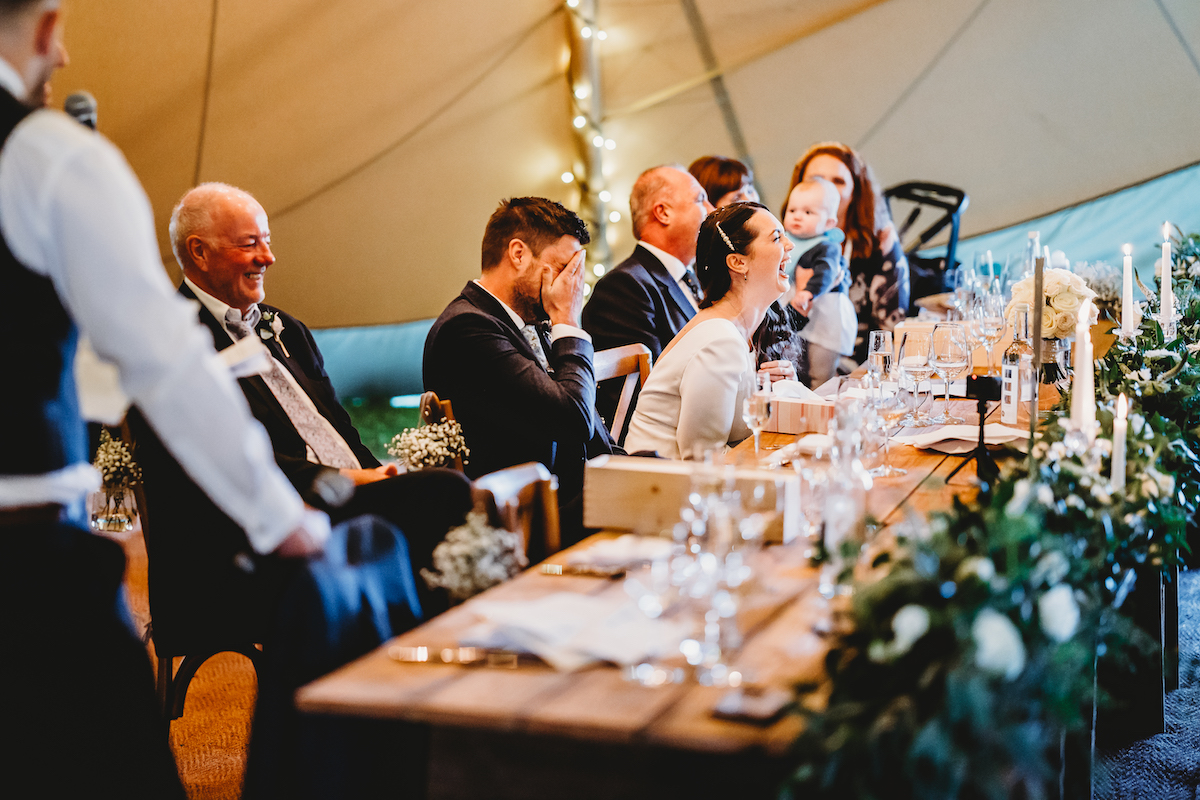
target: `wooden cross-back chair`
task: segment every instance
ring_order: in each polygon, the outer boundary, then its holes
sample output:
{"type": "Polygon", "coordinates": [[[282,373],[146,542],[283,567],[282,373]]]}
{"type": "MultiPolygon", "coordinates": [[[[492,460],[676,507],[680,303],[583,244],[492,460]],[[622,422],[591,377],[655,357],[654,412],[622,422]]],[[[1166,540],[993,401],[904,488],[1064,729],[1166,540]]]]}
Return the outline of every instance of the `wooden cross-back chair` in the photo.
{"type": "Polygon", "coordinates": [[[486,514],[490,525],[522,533],[530,563],[535,563],[560,550],[560,538],[557,496],[557,480],[542,463],[530,462],[500,470],[481,477],[473,483],[476,509],[486,514]]]}
{"type": "MultiPolygon", "coordinates": [[[[262,662],[262,653],[257,644],[258,637],[246,636],[244,632],[234,633],[217,642],[205,634],[200,643],[190,644],[190,630],[174,628],[175,620],[156,618],[152,602],[152,616],[146,639],[153,642],[157,661],[156,678],[156,696],[166,732],[169,737],[170,722],[183,716],[188,688],[197,671],[208,659],[221,652],[236,652],[249,659],[257,674],[262,662]],[[155,637],[155,623],[163,630],[172,626],[172,644],[164,644],[164,636],[155,637]],[[177,670],[175,666],[176,658],[181,659],[177,670]]],[[[152,598],[166,584],[171,583],[173,576],[163,568],[156,556],[163,545],[153,537],[171,537],[171,531],[157,529],[151,524],[152,506],[148,501],[143,480],[132,486],[140,517],[142,534],[146,545],[150,591],[152,598]]],[[[120,435],[136,462],[141,458],[139,443],[126,416],[119,428],[120,435]]]]}
{"type": "Polygon", "coordinates": [[[634,402],[635,393],[644,385],[650,374],[652,358],[651,351],[643,344],[636,343],[595,352],[594,369],[597,383],[603,381],[625,376],[617,407],[608,429],[616,442],[622,441],[628,417],[634,402]]]}
{"type": "MultiPolygon", "coordinates": [[[[435,424],[445,421],[455,421],[451,400],[441,400],[434,391],[426,391],[420,396],[419,411],[421,421],[425,424],[435,424]]],[[[461,457],[456,456],[452,467],[462,473],[464,465],[461,457]]]]}

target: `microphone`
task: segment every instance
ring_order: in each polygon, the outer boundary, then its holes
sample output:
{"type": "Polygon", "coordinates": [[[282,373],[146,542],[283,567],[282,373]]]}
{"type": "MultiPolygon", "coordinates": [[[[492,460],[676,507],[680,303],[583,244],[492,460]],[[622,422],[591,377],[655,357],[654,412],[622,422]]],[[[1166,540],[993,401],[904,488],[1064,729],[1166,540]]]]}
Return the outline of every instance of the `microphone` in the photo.
{"type": "Polygon", "coordinates": [[[91,130],[96,130],[97,124],[97,102],[93,95],[86,91],[74,92],[67,97],[64,103],[64,112],[91,130]]]}

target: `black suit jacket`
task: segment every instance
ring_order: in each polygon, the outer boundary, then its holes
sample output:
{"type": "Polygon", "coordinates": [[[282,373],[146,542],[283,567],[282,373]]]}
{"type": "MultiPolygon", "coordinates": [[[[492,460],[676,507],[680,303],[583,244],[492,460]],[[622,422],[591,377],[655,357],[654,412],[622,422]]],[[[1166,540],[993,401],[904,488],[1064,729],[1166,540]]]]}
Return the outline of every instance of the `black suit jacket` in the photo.
{"type": "MultiPolygon", "coordinates": [[[[269,305],[260,304],[261,311],[279,314],[284,326],[281,335],[283,347],[273,339],[261,340],[275,358],[289,371],[323,417],[328,420],[350,447],[364,469],[378,467],[380,463],[363,444],[347,413],[338,401],[335,391],[323,364],[323,358],[308,328],[296,318],[269,305]]],[[[238,381],[255,417],[267,429],[277,463],[300,493],[307,492],[322,467],[307,460],[305,443],[261,376],[252,376],[238,381]]],[[[217,351],[233,345],[233,341],[222,325],[205,306],[200,305],[199,320],[211,331],[217,351]]],[[[195,295],[185,283],[178,289],[184,297],[195,300],[195,295]]]]}
{"type": "MultiPolygon", "coordinates": [[[[582,314],[582,326],[592,336],[596,351],[634,343],[644,343],[650,350],[655,361],[667,345],[696,312],[682,289],[655,255],[639,244],[631,256],[601,278],[595,285],[582,314]]],[[[601,385],[597,393],[597,409],[605,420],[613,420],[623,380],[611,380],[601,385]]]]}
{"type": "Polygon", "coordinates": [[[472,281],[436,320],[428,335],[423,356],[424,387],[451,401],[455,417],[461,425],[471,454],[464,471],[473,478],[510,466],[535,461],[543,464],[558,477],[564,543],[582,533],[581,504],[584,460],[614,450],[610,436],[595,411],[595,386],[592,344],[577,337],[562,337],[551,344],[543,337],[543,347],[554,374],[549,374],[539,366],[531,347],[502,304],[472,281]]]}

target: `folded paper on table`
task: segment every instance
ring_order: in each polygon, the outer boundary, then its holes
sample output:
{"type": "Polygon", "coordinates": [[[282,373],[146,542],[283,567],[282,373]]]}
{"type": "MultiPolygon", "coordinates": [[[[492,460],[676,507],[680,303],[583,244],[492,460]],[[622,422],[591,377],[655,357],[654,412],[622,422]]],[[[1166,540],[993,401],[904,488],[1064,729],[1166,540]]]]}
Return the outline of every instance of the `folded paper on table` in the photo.
{"type": "Polygon", "coordinates": [[[593,663],[604,661],[624,666],[635,665],[676,647],[688,631],[681,624],[647,618],[627,596],[610,596],[597,597],[563,592],[528,601],[474,601],[469,609],[481,618],[481,622],[463,632],[459,639],[460,645],[532,653],[560,671],[574,671],[593,663]]]}
{"type": "Polygon", "coordinates": [[[633,534],[626,534],[613,539],[601,539],[582,551],[574,552],[568,559],[568,564],[604,567],[617,567],[634,565],[645,562],[666,558],[670,555],[674,545],[672,541],[659,536],[644,536],[633,534]]]}
{"type": "MultiPolygon", "coordinates": [[[[585,467],[584,494],[584,527],[671,537],[691,488],[691,476],[698,463],[685,461],[606,455],[590,460],[585,467]]],[[[764,533],[768,542],[790,541],[799,535],[802,524],[798,476],[792,471],[770,470],[754,467],[739,467],[733,473],[736,487],[745,495],[756,483],[765,482],[770,493],[776,483],[781,487],[783,512],[764,533]]]]}
{"type": "Polygon", "coordinates": [[[772,383],[772,392],[779,398],[797,399],[820,404],[829,402],[801,382],[794,380],[782,380],[772,383]]]}
{"type": "MultiPolygon", "coordinates": [[[[978,444],[978,426],[968,425],[947,425],[928,431],[893,437],[894,443],[911,445],[920,448],[929,448],[940,443],[956,441],[978,444]]],[[[1028,436],[1028,432],[996,423],[989,423],[984,428],[985,444],[996,445],[1008,443],[1028,436]]]]}

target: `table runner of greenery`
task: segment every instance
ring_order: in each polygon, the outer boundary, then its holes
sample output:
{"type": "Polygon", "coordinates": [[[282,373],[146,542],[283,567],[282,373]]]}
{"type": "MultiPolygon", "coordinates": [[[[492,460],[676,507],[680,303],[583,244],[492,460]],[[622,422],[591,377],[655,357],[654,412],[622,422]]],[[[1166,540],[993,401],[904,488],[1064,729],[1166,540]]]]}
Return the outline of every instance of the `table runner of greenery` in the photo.
{"type": "Polygon", "coordinates": [[[962,798],[1057,797],[1067,740],[1087,741],[1093,701],[1103,706],[1109,695],[1093,681],[1098,656],[1115,662],[1155,644],[1123,614],[1121,604],[1134,571],[1168,570],[1186,556],[1200,498],[1200,294],[1192,285],[1200,275],[1200,234],[1176,234],[1173,285],[1182,315],[1178,338],[1166,343],[1157,320],[1157,293],[1144,288],[1148,311],[1135,338],[1118,340],[1096,364],[1097,437],[1093,446],[1079,449],[1056,418],[1043,422],[1030,458],[1014,457],[1000,477],[970,502],[955,501],[953,509],[905,522],[872,578],[855,584],[851,619],[826,659],[833,688],[824,710],[811,711],[796,703],[807,727],[794,746],[798,767],[783,789],[784,798],[962,798]],[[1122,392],[1130,403],[1125,487],[1113,490],[1109,480],[1116,397],[1122,392]]]}

